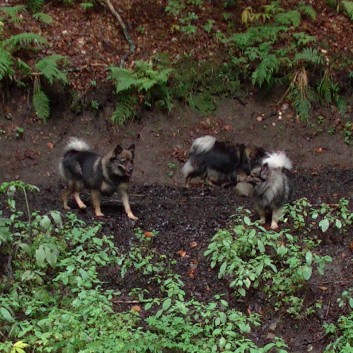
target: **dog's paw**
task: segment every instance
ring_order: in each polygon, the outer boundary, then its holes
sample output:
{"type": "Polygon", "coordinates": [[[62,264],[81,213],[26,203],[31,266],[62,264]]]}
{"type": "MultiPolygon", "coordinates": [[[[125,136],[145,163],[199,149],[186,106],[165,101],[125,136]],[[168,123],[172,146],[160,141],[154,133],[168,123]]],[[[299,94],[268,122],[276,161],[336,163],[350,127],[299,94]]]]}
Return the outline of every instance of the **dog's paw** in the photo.
{"type": "Polygon", "coordinates": [[[273,230],[277,230],[279,227],[277,223],[278,222],[272,222],[271,225],[271,229],[273,230]]]}
{"type": "Polygon", "coordinates": [[[136,220],[134,221],[138,220],[138,217],[134,216],[131,212],[131,214],[128,214],[128,218],[132,220],[136,220]]]}

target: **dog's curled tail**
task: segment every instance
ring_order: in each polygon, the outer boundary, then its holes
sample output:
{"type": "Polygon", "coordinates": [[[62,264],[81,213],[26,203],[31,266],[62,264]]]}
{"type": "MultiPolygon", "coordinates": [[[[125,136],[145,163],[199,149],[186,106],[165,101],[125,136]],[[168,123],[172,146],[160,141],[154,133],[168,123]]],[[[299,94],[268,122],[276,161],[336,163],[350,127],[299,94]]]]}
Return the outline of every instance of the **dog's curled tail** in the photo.
{"type": "Polygon", "coordinates": [[[291,170],[293,167],[292,161],[288,158],[284,151],[282,151],[278,152],[268,153],[266,157],[263,159],[262,164],[267,164],[270,169],[284,169],[291,170]]]}
{"type": "Polygon", "coordinates": [[[216,138],[212,136],[208,135],[200,137],[196,139],[195,139],[192,145],[190,150],[190,154],[197,154],[205,152],[209,152],[214,146],[216,141],[216,138]]]}
{"type": "Polygon", "coordinates": [[[91,147],[83,140],[75,137],[71,137],[66,145],[64,149],[64,154],[70,151],[79,151],[81,152],[86,151],[90,151],[91,149],[91,147]]]}

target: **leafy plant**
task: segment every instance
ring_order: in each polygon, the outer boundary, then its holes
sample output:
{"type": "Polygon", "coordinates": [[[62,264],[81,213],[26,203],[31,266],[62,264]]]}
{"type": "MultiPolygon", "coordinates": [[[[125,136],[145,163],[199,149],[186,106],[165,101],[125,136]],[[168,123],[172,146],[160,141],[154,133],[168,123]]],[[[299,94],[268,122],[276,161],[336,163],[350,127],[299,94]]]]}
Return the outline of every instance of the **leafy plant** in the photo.
{"type": "Polygon", "coordinates": [[[323,203],[319,206],[314,206],[305,198],[297,200],[292,204],[285,207],[285,219],[294,225],[294,228],[306,231],[319,228],[324,234],[331,226],[336,230],[343,231],[353,223],[353,214],[350,210],[348,200],[342,199],[336,204],[329,204],[323,203]]]}
{"type": "Polygon", "coordinates": [[[345,12],[351,21],[353,21],[353,1],[342,1],[342,6],[345,12]]]}
{"type": "Polygon", "coordinates": [[[326,324],[324,328],[327,334],[333,337],[333,342],[329,343],[325,349],[323,353],[347,353],[353,350],[353,313],[352,309],[353,307],[352,288],[349,289],[343,292],[341,298],[339,298],[339,305],[342,307],[346,305],[348,306],[348,314],[340,316],[336,325],[332,323],[330,324],[326,324]]]}
{"type": "Polygon", "coordinates": [[[162,68],[154,67],[152,62],[136,61],[134,69],[131,70],[119,67],[110,67],[110,73],[108,77],[115,85],[115,92],[120,100],[117,105],[112,117],[113,122],[122,123],[136,116],[137,108],[137,102],[146,107],[150,107],[154,104],[159,104],[169,111],[172,107],[172,103],[167,84],[172,70],[168,68],[162,68]]]}
{"type": "MultiPolygon", "coordinates": [[[[155,313],[149,316],[146,321],[148,332],[136,332],[136,341],[142,342],[140,350],[134,347],[135,352],[147,352],[151,349],[157,351],[162,351],[166,349],[184,352],[198,352],[202,351],[215,352],[226,351],[230,352],[241,351],[254,351],[267,352],[272,351],[286,353],[286,344],[275,336],[274,342],[269,343],[262,347],[258,347],[252,340],[246,337],[251,332],[251,326],[259,326],[258,316],[253,314],[248,317],[233,309],[229,308],[229,303],[217,295],[210,303],[201,303],[194,299],[186,300],[185,294],[180,287],[184,284],[179,280],[172,280],[168,279],[165,283],[167,295],[164,299],[155,299],[144,306],[146,310],[153,308],[155,313]]],[[[128,348],[132,348],[130,344],[128,348]]]]}
{"type": "MultiPolygon", "coordinates": [[[[63,66],[67,64],[65,57],[61,55],[51,55],[36,59],[34,64],[28,64],[19,57],[20,53],[25,51],[29,53],[41,48],[47,43],[47,39],[36,33],[26,32],[13,35],[0,40],[0,81],[7,79],[15,81],[18,85],[25,86],[23,81],[33,80],[33,106],[38,117],[45,121],[49,118],[50,112],[49,99],[42,88],[42,78],[46,79],[52,86],[55,81],[65,84],[68,82],[66,74],[59,66],[63,66]]],[[[18,17],[18,13],[26,9],[22,6],[0,8],[0,17],[3,12],[5,21],[13,21],[18,17]]],[[[47,24],[51,23],[51,17],[42,13],[36,12],[33,17],[47,24]]],[[[33,1],[27,4],[35,9],[42,6],[41,2],[33,1]]]]}
{"type": "Polygon", "coordinates": [[[151,244],[153,240],[158,234],[155,232],[144,232],[140,229],[138,229],[134,232],[138,243],[132,243],[131,247],[126,255],[121,256],[118,261],[118,263],[121,267],[120,271],[121,277],[125,277],[128,273],[131,277],[133,272],[142,274],[146,279],[147,282],[155,281],[159,282],[161,277],[168,275],[169,267],[175,262],[170,260],[165,256],[157,253],[151,250],[151,244]]]}
{"type": "Polygon", "coordinates": [[[205,253],[209,257],[211,268],[218,268],[218,277],[228,279],[230,288],[234,288],[236,295],[245,296],[251,288],[263,291],[268,298],[277,297],[277,307],[287,302],[293,302],[296,292],[311,278],[314,268],[322,275],[326,263],[330,262],[331,258],[327,256],[320,257],[311,250],[316,246],[311,242],[305,242],[301,244],[297,238],[285,230],[279,232],[267,231],[262,227],[252,223],[247,216],[243,217],[239,216],[235,220],[235,226],[228,230],[219,230],[212,239],[205,253]]]}

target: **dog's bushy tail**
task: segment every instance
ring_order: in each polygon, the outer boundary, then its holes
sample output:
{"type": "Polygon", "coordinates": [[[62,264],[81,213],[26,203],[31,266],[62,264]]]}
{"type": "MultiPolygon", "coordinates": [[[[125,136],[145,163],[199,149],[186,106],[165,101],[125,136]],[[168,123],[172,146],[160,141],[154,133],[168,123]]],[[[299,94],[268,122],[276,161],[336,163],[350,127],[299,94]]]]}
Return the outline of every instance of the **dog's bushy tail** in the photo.
{"type": "Polygon", "coordinates": [[[199,154],[204,152],[208,152],[214,147],[216,140],[216,138],[212,136],[208,135],[200,137],[196,139],[195,139],[192,145],[190,150],[190,154],[199,154]]]}
{"type": "Polygon", "coordinates": [[[267,164],[270,169],[284,169],[291,170],[293,167],[292,161],[288,158],[284,151],[282,151],[278,152],[268,153],[266,157],[262,160],[262,165],[263,165],[267,164]]]}
{"type": "Polygon", "coordinates": [[[71,137],[66,145],[64,149],[64,154],[70,151],[82,151],[80,152],[86,151],[90,151],[91,149],[91,147],[83,140],[75,137],[71,137]]]}

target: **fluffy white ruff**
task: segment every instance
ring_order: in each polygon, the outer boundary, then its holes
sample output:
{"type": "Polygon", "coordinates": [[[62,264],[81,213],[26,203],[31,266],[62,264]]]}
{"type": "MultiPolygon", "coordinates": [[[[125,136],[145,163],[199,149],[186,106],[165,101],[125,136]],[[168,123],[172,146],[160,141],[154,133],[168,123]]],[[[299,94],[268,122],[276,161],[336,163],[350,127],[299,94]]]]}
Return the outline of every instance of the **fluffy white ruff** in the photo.
{"type": "Polygon", "coordinates": [[[210,151],[213,147],[216,141],[216,138],[212,136],[208,135],[200,137],[196,139],[195,139],[191,147],[190,152],[193,153],[197,154],[210,151]]]}
{"type": "Polygon", "coordinates": [[[64,149],[64,153],[65,153],[71,150],[78,151],[90,151],[91,149],[90,147],[86,142],[81,139],[75,137],[71,137],[68,142],[64,149]]]}
{"type": "Polygon", "coordinates": [[[262,161],[263,165],[267,163],[270,169],[283,169],[291,170],[293,166],[291,160],[286,156],[285,152],[281,151],[280,152],[268,153],[267,157],[265,157],[262,161]]]}

